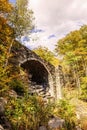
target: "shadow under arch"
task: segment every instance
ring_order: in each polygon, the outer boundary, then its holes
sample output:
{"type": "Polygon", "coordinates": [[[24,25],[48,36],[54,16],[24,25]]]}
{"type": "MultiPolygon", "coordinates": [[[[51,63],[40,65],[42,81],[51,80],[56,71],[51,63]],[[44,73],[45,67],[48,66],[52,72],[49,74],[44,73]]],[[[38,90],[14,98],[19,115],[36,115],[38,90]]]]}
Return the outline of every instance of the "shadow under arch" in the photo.
{"type": "Polygon", "coordinates": [[[44,63],[34,58],[30,58],[28,59],[23,61],[20,65],[20,66],[26,70],[29,75],[30,73],[31,77],[31,82],[35,82],[36,84],[41,85],[46,89],[48,86],[49,88],[49,90],[52,96],[54,96],[53,83],[53,79],[51,74],[46,66],[47,65],[42,64],[44,63]]]}

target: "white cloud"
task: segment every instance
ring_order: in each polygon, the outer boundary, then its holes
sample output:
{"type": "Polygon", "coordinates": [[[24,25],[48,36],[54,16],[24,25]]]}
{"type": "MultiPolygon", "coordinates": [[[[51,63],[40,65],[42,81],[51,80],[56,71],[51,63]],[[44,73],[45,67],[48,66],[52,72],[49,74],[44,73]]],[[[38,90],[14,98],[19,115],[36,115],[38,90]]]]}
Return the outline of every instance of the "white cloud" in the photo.
{"type": "Polygon", "coordinates": [[[31,8],[34,12],[35,20],[35,24],[37,28],[37,29],[41,29],[45,31],[43,33],[39,32],[36,34],[32,34],[32,36],[30,37],[36,36],[34,37],[39,37],[36,41],[30,42],[28,44],[34,47],[41,45],[49,47],[49,49],[53,50],[54,48],[55,43],[59,40],[58,39],[64,36],[69,32],[76,29],[79,29],[81,25],[86,24],[87,22],[87,0],[30,0],[30,6],[31,8]],[[55,35],[57,37],[49,39],[47,38],[51,35],[55,35]]]}

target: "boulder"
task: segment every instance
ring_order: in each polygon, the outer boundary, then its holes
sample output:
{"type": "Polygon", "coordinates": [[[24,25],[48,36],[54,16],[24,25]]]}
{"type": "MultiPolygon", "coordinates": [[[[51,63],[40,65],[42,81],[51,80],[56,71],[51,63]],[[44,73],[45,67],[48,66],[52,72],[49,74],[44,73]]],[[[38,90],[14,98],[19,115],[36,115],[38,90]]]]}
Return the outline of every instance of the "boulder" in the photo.
{"type": "Polygon", "coordinates": [[[5,110],[5,104],[7,104],[7,100],[5,98],[1,97],[0,98],[0,116],[4,114],[5,110]]]}
{"type": "Polygon", "coordinates": [[[46,130],[48,129],[44,126],[40,126],[38,130],[46,130]]]}
{"type": "Polygon", "coordinates": [[[48,123],[49,128],[52,129],[56,129],[63,128],[65,121],[62,119],[54,117],[55,118],[50,119],[48,123]]]}
{"type": "Polygon", "coordinates": [[[78,126],[76,126],[76,130],[83,130],[78,126]]]}
{"type": "Polygon", "coordinates": [[[5,98],[1,97],[0,98],[0,103],[4,104],[3,105],[7,104],[7,100],[5,98]]]}
{"type": "Polygon", "coordinates": [[[9,96],[12,97],[17,98],[18,95],[17,94],[14,90],[10,90],[9,92],[9,96]]]}
{"type": "MultiPolygon", "coordinates": [[[[0,125],[6,130],[12,130],[11,127],[11,125],[7,118],[4,116],[6,115],[0,117],[0,125]]],[[[0,130],[1,130],[1,129],[0,128],[0,130]]]]}
{"type": "Polygon", "coordinates": [[[1,125],[0,126],[0,130],[5,130],[1,125]]]}
{"type": "Polygon", "coordinates": [[[4,115],[5,109],[3,104],[1,102],[0,105],[0,116],[3,115],[4,115]]]}

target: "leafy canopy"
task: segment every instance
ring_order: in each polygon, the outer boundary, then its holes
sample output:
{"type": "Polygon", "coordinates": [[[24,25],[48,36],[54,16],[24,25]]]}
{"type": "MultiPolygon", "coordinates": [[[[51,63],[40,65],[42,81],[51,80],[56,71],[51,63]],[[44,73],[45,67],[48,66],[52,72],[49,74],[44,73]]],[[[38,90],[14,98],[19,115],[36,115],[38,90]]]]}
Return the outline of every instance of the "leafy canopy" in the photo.
{"type": "Polygon", "coordinates": [[[49,49],[45,47],[39,46],[39,47],[33,50],[36,54],[37,54],[43,59],[55,66],[57,66],[59,62],[59,60],[55,57],[54,53],[49,50],[49,49]]]}

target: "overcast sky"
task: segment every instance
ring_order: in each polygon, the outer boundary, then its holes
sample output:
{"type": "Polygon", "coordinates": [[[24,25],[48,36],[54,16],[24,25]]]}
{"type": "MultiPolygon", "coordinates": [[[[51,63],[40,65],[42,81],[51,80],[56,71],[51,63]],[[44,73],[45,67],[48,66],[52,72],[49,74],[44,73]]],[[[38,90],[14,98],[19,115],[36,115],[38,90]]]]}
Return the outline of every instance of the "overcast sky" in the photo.
{"type": "Polygon", "coordinates": [[[32,31],[32,36],[34,40],[33,41],[31,40],[27,42],[27,46],[32,47],[37,47],[39,45],[47,46],[49,49],[53,50],[55,47],[56,42],[57,44],[58,39],[62,38],[63,37],[68,33],[73,30],[79,29],[83,24],[87,24],[87,0],[30,0],[29,8],[30,8],[34,11],[35,23],[36,29],[32,31]]]}

